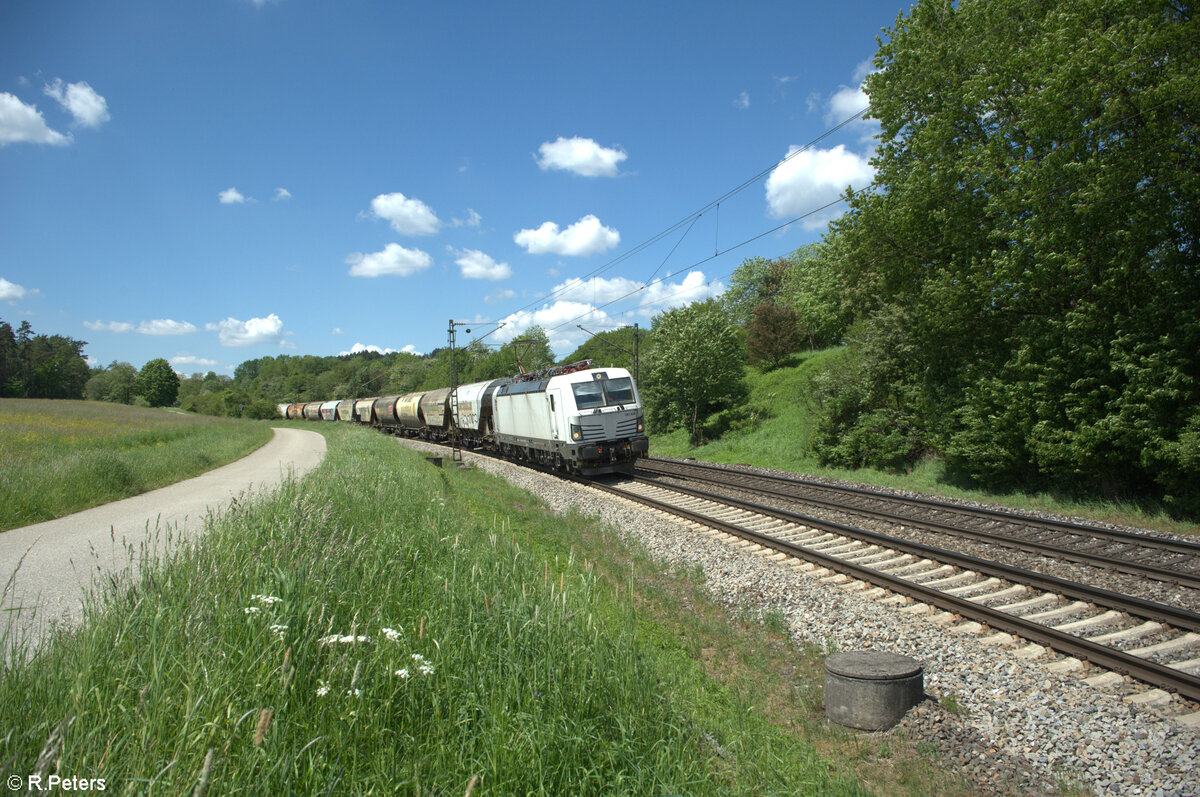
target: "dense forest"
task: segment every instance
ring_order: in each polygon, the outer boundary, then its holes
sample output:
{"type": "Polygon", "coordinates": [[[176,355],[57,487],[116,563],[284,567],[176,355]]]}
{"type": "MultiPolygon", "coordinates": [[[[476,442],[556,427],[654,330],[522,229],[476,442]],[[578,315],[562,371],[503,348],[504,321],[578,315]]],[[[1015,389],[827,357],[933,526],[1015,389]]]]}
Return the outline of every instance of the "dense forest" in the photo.
{"type": "MultiPolygon", "coordinates": [[[[695,440],[710,418],[737,412],[746,394],[745,368],[780,368],[798,350],[840,346],[805,397],[818,417],[813,452],[829,465],[905,469],[932,455],[983,485],[1161,499],[1174,513],[1200,515],[1200,155],[1200,27],[1186,4],[1156,0],[1070,0],[1053,3],[1012,0],[922,0],[886,30],[865,85],[880,129],[873,186],[846,196],[849,208],[820,241],[775,259],[753,258],[741,263],[722,298],[660,313],[649,330],[622,329],[596,335],[562,361],[589,358],[638,371],[652,431],[689,428],[695,440]]],[[[451,351],[442,348],[427,355],[277,356],[242,362],[231,377],[199,373],[179,382],[176,404],[210,414],[271,417],[275,403],[402,393],[450,384],[451,351]]],[[[139,374],[122,362],[80,376],[81,341],[32,335],[26,323],[17,333],[2,325],[0,376],[5,395],[78,395],[122,401],[134,400],[139,374]],[[56,361],[65,369],[59,377],[45,370],[56,361]]],[[[545,331],[534,327],[517,343],[498,348],[475,341],[453,352],[459,383],[506,376],[554,362],[545,331]]]]}

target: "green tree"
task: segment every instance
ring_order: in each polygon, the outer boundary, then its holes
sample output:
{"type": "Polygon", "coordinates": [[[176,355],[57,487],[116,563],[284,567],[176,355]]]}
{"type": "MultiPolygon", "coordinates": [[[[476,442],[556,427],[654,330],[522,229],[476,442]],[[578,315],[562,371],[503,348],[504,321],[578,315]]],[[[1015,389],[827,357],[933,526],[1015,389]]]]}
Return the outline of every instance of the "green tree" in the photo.
{"type": "Polygon", "coordinates": [[[797,314],[791,307],[770,302],[764,302],[755,309],[752,319],[746,331],[746,345],[748,360],[751,364],[760,366],[767,370],[775,368],[787,357],[799,348],[800,342],[797,326],[797,314]]]}
{"type": "Polygon", "coordinates": [[[149,361],[144,365],[138,375],[137,382],[137,392],[153,407],[171,406],[175,402],[179,392],[180,384],[179,378],[166,359],[157,358],[149,361]]]}
{"type": "MultiPolygon", "coordinates": [[[[1179,507],[1188,499],[1179,486],[1200,482],[1194,449],[1200,403],[1200,255],[1200,81],[1200,24],[1186,5],[1158,0],[1073,0],[1035,5],[1011,0],[921,1],[889,31],[865,85],[881,129],[874,190],[851,196],[849,213],[833,226],[844,242],[843,271],[858,317],[902,307],[910,320],[907,353],[873,359],[869,367],[903,372],[903,390],[920,416],[942,418],[941,424],[916,424],[925,444],[943,448],[957,465],[982,479],[1064,486],[1124,495],[1156,490],[1179,507]]],[[[890,397],[868,392],[860,408],[868,418],[890,397]]]]}
{"type": "Polygon", "coordinates": [[[796,250],[786,258],[788,266],[783,275],[778,302],[795,310],[797,331],[813,350],[836,344],[841,341],[853,317],[846,299],[845,281],[842,276],[842,250],[844,246],[839,236],[830,233],[822,243],[811,244],[796,250]]]}
{"type": "Polygon", "coordinates": [[[643,392],[649,421],[655,430],[664,431],[684,427],[691,429],[693,445],[698,444],[698,428],[707,416],[742,401],[748,394],[744,368],[745,351],[738,334],[722,307],[715,299],[658,314],[652,322],[655,349],[642,370],[643,392]]]}
{"type": "Polygon", "coordinates": [[[755,308],[765,302],[774,302],[779,296],[784,284],[784,277],[790,266],[787,258],[778,258],[770,260],[760,257],[752,257],[742,262],[731,276],[729,286],[720,299],[721,304],[733,322],[740,327],[745,327],[751,322],[755,308]]]}

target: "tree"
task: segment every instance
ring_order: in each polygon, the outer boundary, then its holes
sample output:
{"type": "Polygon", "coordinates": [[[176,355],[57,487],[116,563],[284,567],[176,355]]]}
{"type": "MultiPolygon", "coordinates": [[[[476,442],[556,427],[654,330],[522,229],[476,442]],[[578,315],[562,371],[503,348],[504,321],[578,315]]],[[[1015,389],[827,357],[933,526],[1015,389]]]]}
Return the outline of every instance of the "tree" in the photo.
{"type": "Polygon", "coordinates": [[[765,302],[755,308],[752,320],[746,331],[746,344],[748,360],[751,364],[763,366],[767,370],[777,367],[786,357],[799,348],[800,342],[797,326],[797,314],[791,307],[770,302],[765,302]]]}
{"type": "Polygon", "coordinates": [[[685,426],[691,430],[693,446],[698,444],[697,426],[709,415],[743,400],[748,393],[744,372],[745,352],[735,328],[718,301],[712,299],[659,314],[653,321],[652,327],[655,343],[653,355],[643,366],[643,389],[649,422],[661,432],[685,426]]]}
{"type": "Polygon", "coordinates": [[[755,308],[765,302],[774,302],[779,295],[784,283],[784,276],[791,265],[785,257],[770,260],[760,257],[752,257],[742,262],[731,276],[728,288],[721,298],[721,303],[734,324],[743,327],[750,323],[755,308]]]}
{"type": "Polygon", "coordinates": [[[137,392],[153,407],[169,406],[174,404],[179,393],[180,381],[178,376],[167,361],[161,357],[149,361],[143,366],[137,377],[137,392]]]}
{"type": "MultiPolygon", "coordinates": [[[[980,478],[1131,495],[1154,489],[1179,506],[1181,485],[1200,483],[1194,449],[1200,405],[1200,146],[1199,23],[1186,5],[1160,0],[1077,0],[1035,5],[1015,0],[922,0],[889,31],[865,85],[882,131],[873,190],[850,196],[850,211],[832,227],[845,243],[844,274],[859,317],[903,308],[910,322],[904,392],[941,424],[925,426],[926,443],[946,450],[953,463],[980,478]]],[[[897,355],[874,360],[874,368],[896,369],[897,355]]],[[[884,405],[862,404],[864,418],[884,405]]]]}
{"type": "Polygon", "coordinates": [[[842,276],[842,251],[844,247],[838,234],[828,234],[823,242],[801,247],[787,257],[788,267],[783,275],[778,302],[795,310],[797,330],[813,350],[836,344],[841,341],[853,317],[846,299],[845,281],[842,276]]]}

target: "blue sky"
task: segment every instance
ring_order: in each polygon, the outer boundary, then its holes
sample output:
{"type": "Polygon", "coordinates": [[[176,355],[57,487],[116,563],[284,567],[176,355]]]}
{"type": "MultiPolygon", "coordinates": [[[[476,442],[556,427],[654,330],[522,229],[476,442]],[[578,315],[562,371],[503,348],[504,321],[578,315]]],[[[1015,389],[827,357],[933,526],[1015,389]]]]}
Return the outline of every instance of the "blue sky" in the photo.
{"type": "Polygon", "coordinates": [[[37,332],[82,338],[93,364],[166,357],[181,372],[229,372],[243,360],[275,354],[333,355],[367,347],[425,353],[446,343],[449,318],[472,322],[459,344],[506,321],[486,342],[504,343],[535,322],[548,329],[557,354],[566,355],[592,331],[649,321],[662,309],[719,294],[745,257],[782,255],[819,237],[829,212],[768,232],[837,198],[844,186],[869,184],[873,126],[859,121],[787,161],[783,159],[865,105],[860,85],[882,30],[907,3],[417,3],[314,0],[95,3],[7,0],[0,8],[0,317],[15,326],[28,319],[37,332]],[[760,173],[757,179],[695,220],[690,216],[760,173]]]}

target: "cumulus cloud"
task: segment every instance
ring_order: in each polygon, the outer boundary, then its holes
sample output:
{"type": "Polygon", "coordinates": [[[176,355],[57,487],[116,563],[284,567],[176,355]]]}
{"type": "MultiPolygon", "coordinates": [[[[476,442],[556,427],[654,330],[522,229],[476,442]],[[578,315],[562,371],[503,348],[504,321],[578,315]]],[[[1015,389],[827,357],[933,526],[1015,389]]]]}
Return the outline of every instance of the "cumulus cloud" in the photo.
{"type": "Polygon", "coordinates": [[[231,204],[244,203],[247,198],[242,194],[233,186],[225,190],[220,191],[218,195],[220,204],[231,204]]]}
{"type": "Polygon", "coordinates": [[[620,241],[620,235],[616,230],[603,226],[596,216],[588,214],[562,231],[555,222],[546,221],[536,229],[523,229],[514,234],[514,241],[532,254],[550,253],[563,255],[582,256],[594,254],[605,251],[618,245],[620,241]]]}
{"type": "Polygon", "coordinates": [[[0,278],[0,300],[8,301],[11,304],[15,304],[16,301],[22,299],[27,293],[26,289],[22,286],[11,282],[3,278],[0,278]]]}
{"type": "Polygon", "coordinates": [[[371,212],[373,216],[388,221],[392,228],[402,234],[411,236],[432,234],[437,232],[441,223],[430,207],[418,199],[405,197],[401,192],[377,195],[371,202],[371,212]]]}
{"type": "Polygon", "coordinates": [[[118,333],[124,333],[134,331],[134,325],[126,322],[103,322],[98,320],[96,321],[83,321],[84,328],[94,331],[102,331],[118,333]]]}
{"type": "Polygon", "coordinates": [[[384,250],[372,253],[352,253],[344,261],[351,266],[348,273],[352,276],[367,277],[376,277],[387,274],[402,276],[407,276],[432,266],[432,257],[422,250],[405,248],[394,242],[386,246],[384,250]]]}
{"type": "Polygon", "coordinates": [[[207,368],[211,369],[219,364],[217,361],[187,354],[179,354],[169,359],[169,362],[177,371],[181,368],[186,366],[207,368]]]}
{"type": "Polygon", "coordinates": [[[562,170],[589,177],[614,177],[618,175],[618,165],[628,157],[623,149],[602,147],[592,139],[576,137],[568,138],[560,137],[553,142],[546,142],[540,145],[537,160],[539,167],[544,170],[562,170]]]}
{"type": "Polygon", "coordinates": [[[479,228],[481,225],[482,216],[473,209],[467,208],[467,219],[461,219],[455,218],[451,220],[454,227],[464,227],[479,228]]]}
{"type": "Polygon", "coordinates": [[[372,352],[380,354],[401,353],[421,354],[411,343],[398,350],[389,348],[384,348],[374,345],[365,345],[357,342],[348,350],[340,352],[338,356],[347,356],[364,352],[372,352]]]}
{"type": "Polygon", "coordinates": [[[550,295],[554,301],[545,303],[539,309],[518,311],[501,319],[506,325],[496,334],[498,342],[506,342],[521,336],[531,326],[538,325],[546,330],[555,353],[565,354],[580,344],[585,336],[576,326],[582,324],[594,330],[615,328],[637,320],[648,320],[659,312],[721,295],[727,287],[719,281],[709,282],[702,271],[691,271],[681,279],[666,279],[652,284],[621,278],[570,279],[555,286],[550,295]],[[615,313],[602,305],[623,301],[633,304],[633,309],[615,313]]]}
{"type": "Polygon", "coordinates": [[[457,256],[455,262],[460,267],[463,278],[495,281],[506,279],[512,275],[512,270],[507,263],[495,261],[493,258],[479,250],[468,249],[464,250],[457,250],[448,247],[449,251],[457,256]]]}
{"type": "Polygon", "coordinates": [[[206,330],[218,332],[218,340],[222,346],[236,347],[263,344],[273,344],[284,345],[283,332],[283,321],[274,313],[265,318],[251,318],[244,322],[233,318],[228,317],[217,323],[206,324],[206,330]]]}
{"type": "Polygon", "coordinates": [[[733,100],[734,107],[742,110],[750,108],[750,98],[747,91],[742,91],[737,98],[733,100]]]}
{"type": "Polygon", "coordinates": [[[72,139],[48,127],[40,111],[33,105],[27,105],[14,95],[9,93],[0,93],[0,147],[13,143],[32,143],[58,145],[65,145],[70,143],[72,139]]]}
{"type": "MultiPolygon", "coordinates": [[[[778,164],[766,182],[766,197],[770,214],[778,219],[805,214],[837,199],[848,186],[858,190],[866,188],[874,179],[874,169],[867,158],[846,150],[842,144],[830,149],[810,149],[803,151],[794,146],[789,149],[788,158],[778,164]]],[[[833,208],[826,212],[810,216],[801,223],[810,230],[821,229],[830,219],[838,214],[838,208],[833,208]]]]}
{"type": "Polygon", "coordinates": [[[281,187],[277,187],[272,201],[283,201],[291,198],[292,194],[286,189],[281,187]]]}
{"type": "Polygon", "coordinates": [[[169,319],[156,319],[142,322],[137,327],[136,331],[141,334],[160,336],[190,334],[197,331],[197,327],[188,322],[180,322],[169,319]]]}
{"type": "Polygon", "coordinates": [[[85,82],[64,84],[61,79],[57,78],[52,82],[44,87],[44,93],[55,100],[73,116],[75,124],[95,129],[110,119],[106,99],[100,95],[85,82]]]}

